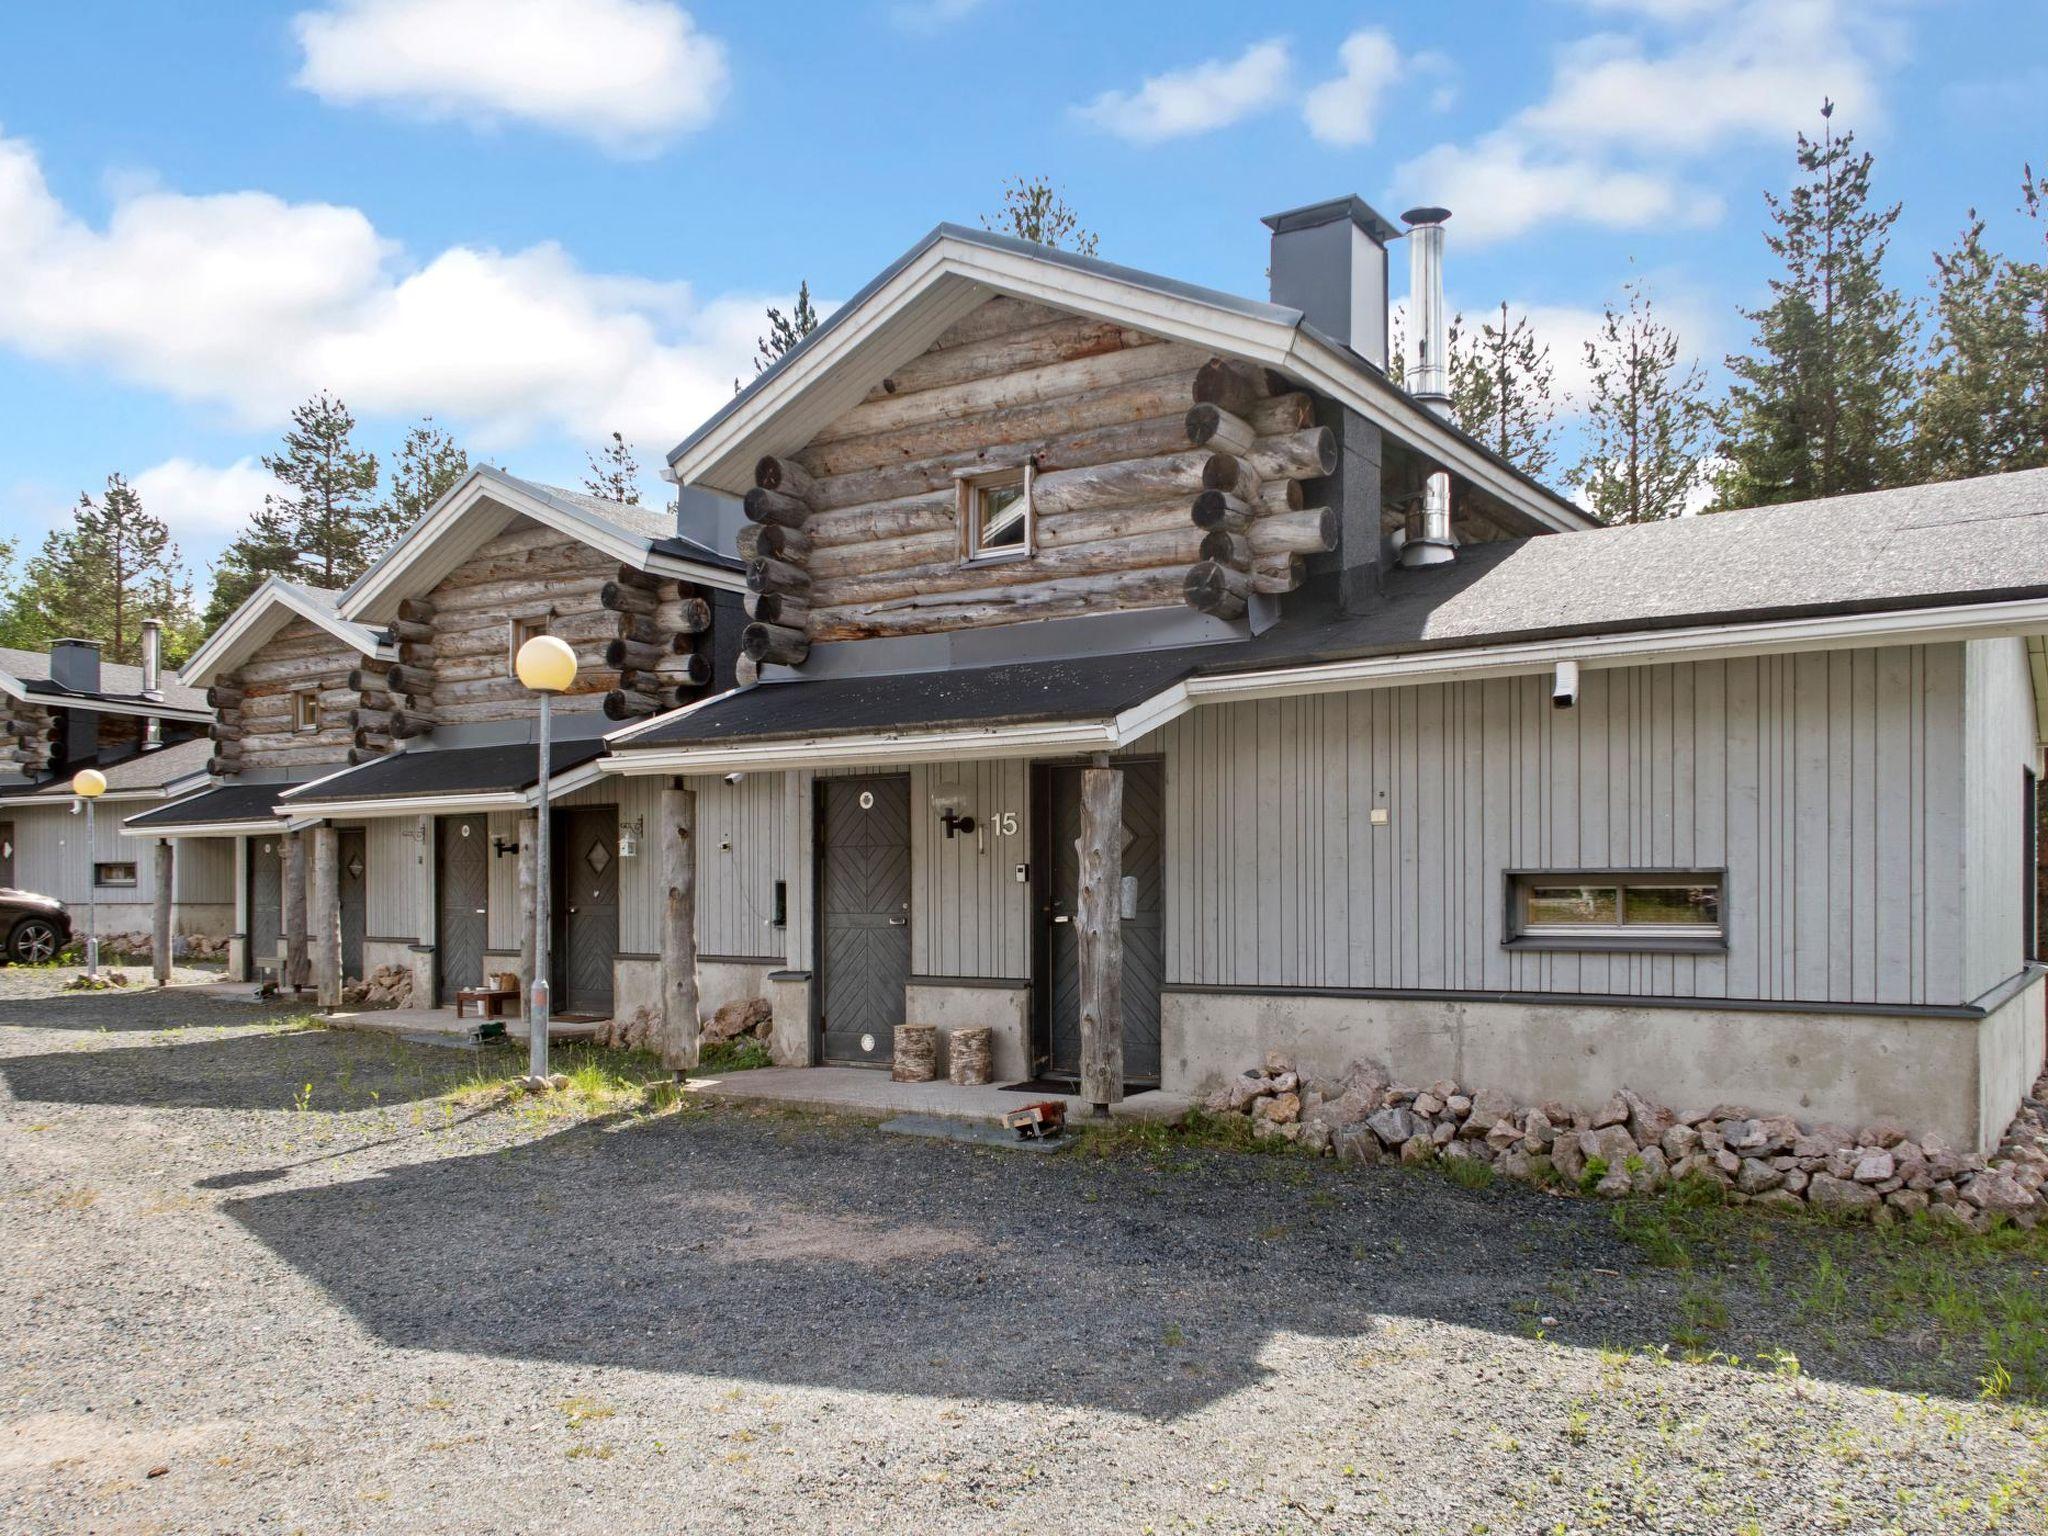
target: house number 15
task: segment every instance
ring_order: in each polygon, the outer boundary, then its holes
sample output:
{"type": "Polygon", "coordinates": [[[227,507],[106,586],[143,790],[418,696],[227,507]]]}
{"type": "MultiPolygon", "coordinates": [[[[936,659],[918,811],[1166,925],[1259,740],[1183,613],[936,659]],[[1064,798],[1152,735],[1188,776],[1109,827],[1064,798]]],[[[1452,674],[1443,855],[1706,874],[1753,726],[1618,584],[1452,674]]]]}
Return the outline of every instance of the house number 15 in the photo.
{"type": "Polygon", "coordinates": [[[988,819],[990,828],[996,836],[1014,836],[1018,831],[1018,815],[1013,811],[1000,811],[991,814],[988,819]]]}

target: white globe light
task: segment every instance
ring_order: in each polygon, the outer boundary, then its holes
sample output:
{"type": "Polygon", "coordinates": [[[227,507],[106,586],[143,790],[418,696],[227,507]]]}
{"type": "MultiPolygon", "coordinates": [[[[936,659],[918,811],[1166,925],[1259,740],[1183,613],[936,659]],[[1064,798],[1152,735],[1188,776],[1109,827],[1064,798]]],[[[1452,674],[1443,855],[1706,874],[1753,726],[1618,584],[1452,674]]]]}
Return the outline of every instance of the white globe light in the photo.
{"type": "Polygon", "coordinates": [[[95,799],[107,789],[107,780],[102,772],[87,768],[76,774],[71,782],[71,789],[74,795],[87,799],[95,799]]]}
{"type": "Polygon", "coordinates": [[[515,672],[520,682],[530,689],[557,693],[565,691],[573,685],[577,670],[577,659],[571,647],[559,637],[542,635],[527,640],[521,647],[515,660],[515,672]]]}

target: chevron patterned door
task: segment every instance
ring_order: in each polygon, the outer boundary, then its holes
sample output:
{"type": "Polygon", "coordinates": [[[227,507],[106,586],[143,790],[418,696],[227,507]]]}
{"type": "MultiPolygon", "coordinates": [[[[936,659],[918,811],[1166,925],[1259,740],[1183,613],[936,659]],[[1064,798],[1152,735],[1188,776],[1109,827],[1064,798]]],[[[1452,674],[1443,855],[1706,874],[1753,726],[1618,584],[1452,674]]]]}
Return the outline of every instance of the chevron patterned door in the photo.
{"type": "Polygon", "coordinates": [[[342,973],[345,979],[360,980],[364,975],[363,953],[366,927],[366,832],[360,828],[343,828],[338,831],[338,869],[342,964],[342,973]]]}
{"type": "Polygon", "coordinates": [[[554,904],[557,921],[555,950],[562,1013],[607,1018],[613,1010],[613,967],[619,945],[619,887],[617,811],[613,806],[576,807],[558,816],[554,841],[559,882],[554,904]]]}
{"type": "MultiPolygon", "coordinates": [[[[1156,759],[1118,762],[1124,774],[1122,870],[1130,896],[1122,918],[1125,1081],[1134,1084],[1157,1084],[1161,1069],[1160,997],[1163,974],[1163,767],[1156,759]]],[[[1056,765],[1047,769],[1045,869],[1047,876],[1043,945],[1047,1071],[1056,1078],[1077,1076],[1080,1062],[1078,906],[1080,868],[1081,768],[1056,765]]]]}
{"type": "Polygon", "coordinates": [[[278,949],[282,933],[282,884],[281,837],[273,833],[247,838],[245,980],[256,981],[279,973],[278,949]]]}
{"type": "Polygon", "coordinates": [[[821,785],[819,876],[820,1023],[823,1060],[828,1064],[888,1064],[892,1056],[894,1027],[902,1023],[910,958],[911,855],[909,785],[907,777],[825,780],[821,785]]]}
{"type": "Polygon", "coordinates": [[[488,862],[490,855],[486,820],[482,815],[444,816],[437,818],[437,923],[435,976],[436,1006],[453,1004],[458,989],[481,985],[487,940],[488,862]]]}

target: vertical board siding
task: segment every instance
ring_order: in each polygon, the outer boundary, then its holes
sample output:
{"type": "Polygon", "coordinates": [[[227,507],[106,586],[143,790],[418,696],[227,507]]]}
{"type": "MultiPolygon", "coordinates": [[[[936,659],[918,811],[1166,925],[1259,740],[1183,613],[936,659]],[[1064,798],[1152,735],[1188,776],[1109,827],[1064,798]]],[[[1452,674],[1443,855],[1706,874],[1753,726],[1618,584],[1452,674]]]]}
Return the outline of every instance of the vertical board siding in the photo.
{"type": "MultiPolygon", "coordinates": [[[[234,899],[234,840],[223,837],[177,839],[174,844],[174,899],[180,903],[229,905],[234,899]]],[[[153,857],[153,842],[143,839],[128,839],[131,843],[144,850],[143,858],[153,857]]]]}
{"type": "Polygon", "coordinates": [[[1029,859],[1028,764],[1014,759],[914,766],[910,771],[912,850],[912,971],[933,976],[1022,978],[1029,976],[1029,886],[1014,879],[1016,867],[1029,859]],[[959,800],[960,814],[975,817],[976,831],[948,838],[932,800],[950,796],[959,800]],[[1014,816],[1014,832],[998,833],[995,818],[1014,816]]]}
{"type": "Polygon", "coordinates": [[[2023,933],[2023,890],[2032,873],[2025,865],[2026,843],[2021,831],[2024,773],[2039,764],[2031,681],[2023,639],[1994,639],[1969,642],[1966,647],[1964,708],[1966,729],[1963,790],[1966,816],[1964,988],[1979,996],[2015,973],[2030,950],[2032,937],[2023,933]]]}
{"type": "MultiPolygon", "coordinates": [[[[1169,979],[1211,985],[1514,990],[1829,1001],[1956,1003],[1995,981],[1992,951],[2017,953],[2018,938],[1986,925],[1966,983],[1962,951],[1963,646],[1951,645],[1767,657],[1586,672],[1578,709],[1554,710],[1547,675],[1261,701],[1194,710],[1137,745],[1166,755],[1169,979]],[[1726,955],[1582,954],[1504,950],[1504,870],[1511,868],[1726,868],[1726,955]],[[1390,812],[1387,826],[1370,825],[1374,806],[1390,812]]],[[[2012,843],[2026,725],[2023,657],[2002,641],[1971,674],[1987,697],[1983,834],[1987,861],[1999,834],[2012,843]]],[[[977,890],[961,886],[955,925],[972,926],[977,890]]],[[[2017,867],[1990,876],[1992,899],[2018,883],[2017,867]]]]}
{"type": "Polygon", "coordinates": [[[413,898],[418,882],[419,843],[407,835],[416,825],[414,817],[399,818],[381,818],[366,820],[364,857],[366,866],[365,933],[372,937],[391,939],[413,936],[419,932],[413,898]]]}
{"type": "MultiPolygon", "coordinates": [[[[718,777],[692,777],[689,782],[697,795],[697,917],[700,953],[786,962],[786,931],[773,925],[775,881],[794,881],[786,855],[788,840],[787,790],[781,774],[749,774],[733,785],[718,777]]],[[[653,777],[628,781],[650,785],[658,809],[661,780],[653,777]]]]}

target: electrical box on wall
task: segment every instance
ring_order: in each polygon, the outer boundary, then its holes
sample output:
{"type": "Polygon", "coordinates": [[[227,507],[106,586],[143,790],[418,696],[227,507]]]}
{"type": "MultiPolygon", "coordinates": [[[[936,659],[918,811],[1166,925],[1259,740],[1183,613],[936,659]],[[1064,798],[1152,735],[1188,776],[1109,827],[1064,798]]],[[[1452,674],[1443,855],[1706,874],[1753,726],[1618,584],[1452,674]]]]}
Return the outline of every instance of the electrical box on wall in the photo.
{"type": "Polygon", "coordinates": [[[1369,810],[1369,823],[1374,826],[1387,826],[1390,821],[1390,813],[1387,807],[1375,806],[1369,810]]]}

